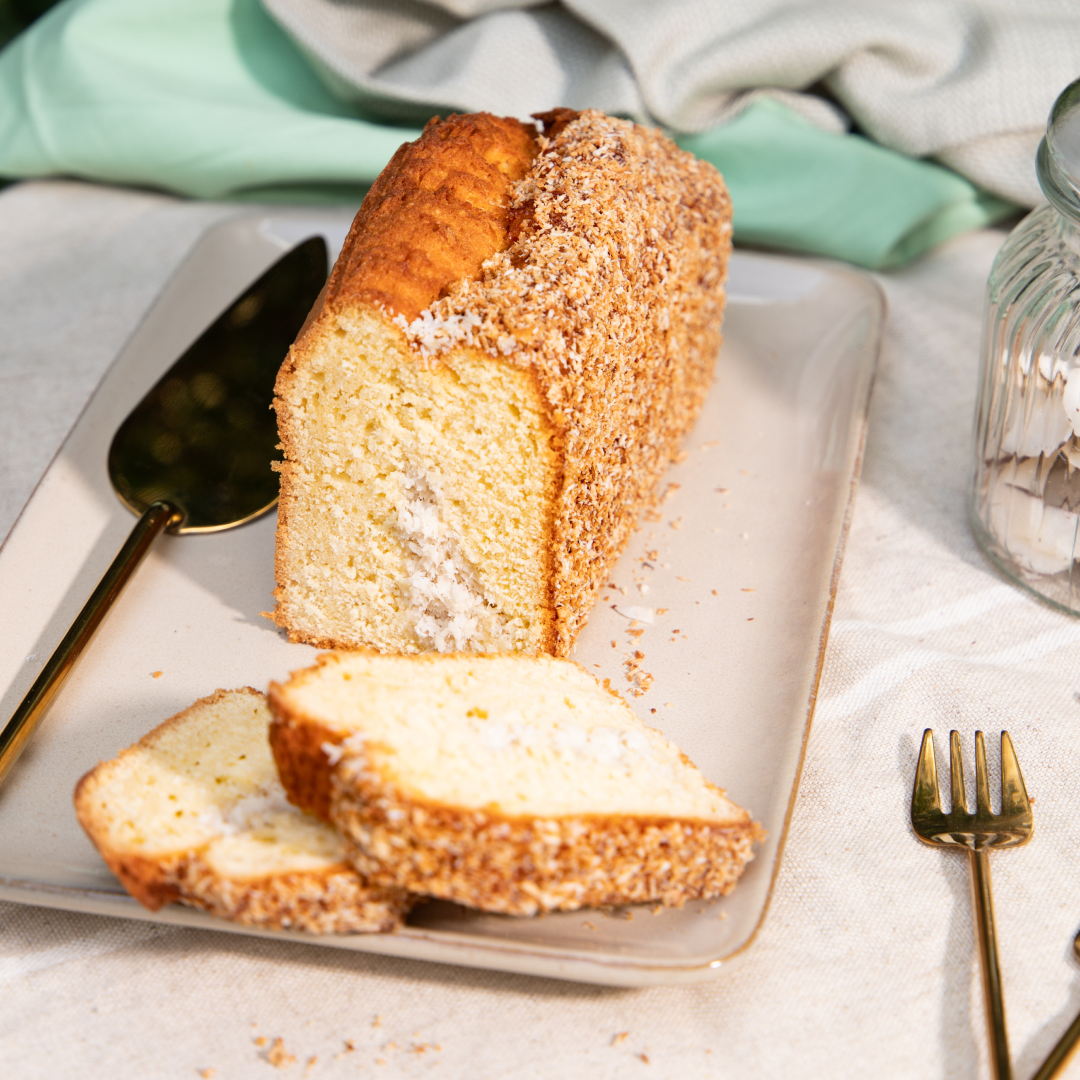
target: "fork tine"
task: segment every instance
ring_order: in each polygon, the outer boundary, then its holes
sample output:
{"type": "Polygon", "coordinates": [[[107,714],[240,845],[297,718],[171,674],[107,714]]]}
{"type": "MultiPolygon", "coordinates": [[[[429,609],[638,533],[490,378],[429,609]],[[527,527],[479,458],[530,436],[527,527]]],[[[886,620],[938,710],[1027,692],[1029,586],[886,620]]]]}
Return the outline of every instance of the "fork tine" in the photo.
{"type": "Polygon", "coordinates": [[[951,812],[967,813],[963,760],[959,733],[954,730],[950,732],[951,812]]]}
{"type": "Polygon", "coordinates": [[[1031,806],[1011,738],[1007,732],[1003,730],[1001,737],[1002,815],[1027,814],[1031,812],[1031,806]]]}
{"type": "Polygon", "coordinates": [[[941,814],[939,786],[932,729],[926,729],[923,738],[917,768],[912,800],[912,819],[932,813],[941,814]]]}
{"type": "Polygon", "coordinates": [[[983,732],[977,731],[975,735],[976,749],[976,815],[987,815],[991,814],[988,772],[986,756],[985,740],[983,732]]]}

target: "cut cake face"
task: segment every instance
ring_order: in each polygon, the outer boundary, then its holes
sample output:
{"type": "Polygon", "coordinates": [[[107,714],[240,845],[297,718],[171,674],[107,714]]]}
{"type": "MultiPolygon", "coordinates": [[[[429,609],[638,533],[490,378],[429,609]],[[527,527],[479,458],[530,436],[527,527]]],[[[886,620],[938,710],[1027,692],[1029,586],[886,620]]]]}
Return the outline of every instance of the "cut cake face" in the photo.
{"type": "Polygon", "coordinates": [[[275,400],[283,450],[274,618],[293,639],[328,648],[370,647],[387,652],[502,652],[567,654],[608,573],[703,403],[718,353],[731,229],[731,205],[718,172],[651,130],[595,112],[556,111],[542,136],[516,121],[479,114],[432,123],[418,141],[402,147],[366,197],[317,308],[281,368],[275,400]]]}
{"type": "Polygon", "coordinates": [[[289,379],[279,411],[288,459],[283,469],[284,499],[280,512],[278,574],[288,585],[279,591],[279,618],[306,628],[303,636],[317,644],[372,645],[395,652],[541,649],[553,643],[550,594],[551,509],[556,471],[550,427],[528,372],[463,352],[452,365],[419,365],[401,331],[378,313],[363,309],[340,312],[330,333],[320,324],[311,330],[289,379]]]}
{"type": "Polygon", "coordinates": [[[748,813],[728,800],[663,735],[643,724],[623,701],[576,664],[545,657],[455,655],[412,658],[353,653],[322,656],[318,665],[271,689],[271,741],[285,787],[294,802],[334,821],[358,846],[353,861],[371,881],[488,910],[516,913],[657,900],[677,905],[688,899],[724,895],[740,875],[761,832],[748,813]]]}
{"type": "Polygon", "coordinates": [[[264,696],[253,689],[217,692],[167,721],[111,761],[100,764],[80,781],[75,794],[76,813],[83,828],[129,893],[152,911],[173,900],[240,922],[267,927],[329,933],[388,930],[398,926],[409,903],[401,891],[369,887],[345,859],[346,844],[334,829],[290,805],[278,778],[267,739],[270,717],[264,696]]]}

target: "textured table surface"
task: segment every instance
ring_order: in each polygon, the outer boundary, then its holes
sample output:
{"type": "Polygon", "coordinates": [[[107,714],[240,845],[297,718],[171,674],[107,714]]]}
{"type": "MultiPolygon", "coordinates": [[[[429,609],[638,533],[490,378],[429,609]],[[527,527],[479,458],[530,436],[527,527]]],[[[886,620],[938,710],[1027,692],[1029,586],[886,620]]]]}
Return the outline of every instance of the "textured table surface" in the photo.
{"type": "MultiPolygon", "coordinates": [[[[973,544],[963,507],[985,278],[1004,234],[990,231],[963,237],[911,268],[880,277],[891,305],[860,489],[847,550],[825,672],[785,860],[766,925],[743,964],[709,984],[680,989],[612,990],[0,903],[0,1072],[13,1077],[257,1077],[277,1075],[265,1054],[276,1038],[293,1058],[283,1076],[594,1077],[877,1077],[971,1078],[986,1075],[985,1041],[965,858],[918,845],[907,826],[907,803],[922,728],[963,731],[1010,729],[1035,806],[1037,835],[1028,847],[994,856],[993,865],[1010,1032],[1018,1078],[1030,1075],[1080,1007],[1080,966],[1071,959],[1071,941],[1080,923],[1080,622],[1043,607],[1001,582],[973,544]]],[[[0,193],[0,535],[7,533],[94,386],[156,294],[205,227],[236,209],[74,183],[23,184],[0,193]]]]}

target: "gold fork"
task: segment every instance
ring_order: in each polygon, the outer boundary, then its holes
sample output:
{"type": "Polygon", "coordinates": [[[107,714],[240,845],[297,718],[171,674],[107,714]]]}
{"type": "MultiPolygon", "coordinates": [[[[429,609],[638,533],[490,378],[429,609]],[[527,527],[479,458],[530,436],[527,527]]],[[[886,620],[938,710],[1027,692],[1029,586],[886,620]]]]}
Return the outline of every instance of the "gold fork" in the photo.
{"type": "Polygon", "coordinates": [[[1032,834],[1034,817],[1009,733],[1001,732],[1002,814],[991,813],[984,733],[976,731],[976,812],[970,815],[967,810],[963,764],[959,733],[950,732],[951,813],[942,812],[932,729],[924,731],[911,804],[911,823],[918,838],[927,844],[963,846],[968,850],[980,951],[992,1067],[997,1080],[1012,1080],[995,927],[988,851],[992,848],[1011,847],[1025,843],[1032,834]]]}

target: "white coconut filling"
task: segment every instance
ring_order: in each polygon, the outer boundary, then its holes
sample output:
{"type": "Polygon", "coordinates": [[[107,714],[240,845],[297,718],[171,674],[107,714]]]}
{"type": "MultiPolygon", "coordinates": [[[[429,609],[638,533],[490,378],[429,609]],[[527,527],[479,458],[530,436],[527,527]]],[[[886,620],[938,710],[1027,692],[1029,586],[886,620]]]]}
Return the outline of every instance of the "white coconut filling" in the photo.
{"type": "Polygon", "coordinates": [[[576,724],[561,724],[553,730],[541,729],[523,720],[509,720],[489,719],[479,725],[479,740],[485,747],[495,753],[518,747],[526,749],[550,742],[557,752],[591,759],[603,765],[628,765],[632,757],[654,762],[647,738],[641,731],[627,731],[605,726],[588,729],[576,724]]]}
{"type": "MultiPolygon", "coordinates": [[[[430,308],[424,310],[414,321],[409,322],[400,313],[391,321],[403,330],[411,343],[419,347],[422,355],[426,359],[460,345],[476,345],[474,330],[482,325],[482,320],[475,312],[459,313],[434,313],[430,308]]],[[[497,343],[498,353],[505,356],[516,351],[518,342],[512,334],[498,336],[497,343]]]]}
{"type": "Polygon", "coordinates": [[[513,641],[497,602],[487,596],[472,565],[462,551],[457,536],[441,516],[437,490],[426,476],[404,476],[402,480],[403,501],[398,508],[398,524],[406,556],[407,575],[402,584],[407,608],[414,622],[414,632],[421,643],[439,652],[467,651],[483,629],[485,637],[494,631],[496,647],[512,648],[513,641]]]}
{"type": "Polygon", "coordinates": [[[298,812],[289,803],[283,787],[278,783],[273,783],[268,787],[259,789],[247,795],[242,796],[224,808],[214,805],[205,808],[199,815],[199,824],[220,835],[233,836],[271,825],[278,814],[294,815],[298,812]]]}
{"type": "Polygon", "coordinates": [[[399,313],[392,321],[401,328],[412,343],[420,347],[422,355],[426,358],[460,344],[471,341],[473,328],[481,326],[481,319],[475,313],[461,314],[451,314],[444,317],[434,315],[429,308],[420,314],[413,322],[409,322],[399,313]]]}

